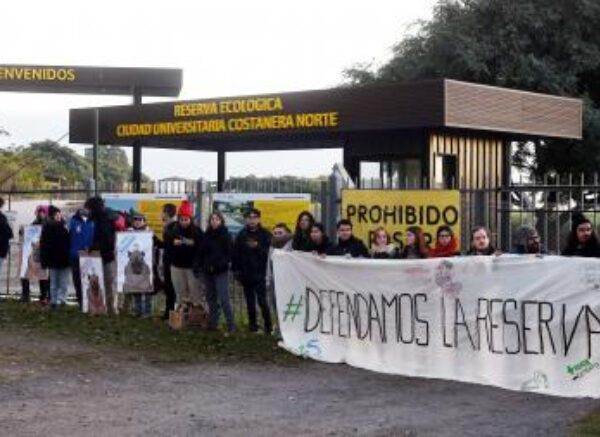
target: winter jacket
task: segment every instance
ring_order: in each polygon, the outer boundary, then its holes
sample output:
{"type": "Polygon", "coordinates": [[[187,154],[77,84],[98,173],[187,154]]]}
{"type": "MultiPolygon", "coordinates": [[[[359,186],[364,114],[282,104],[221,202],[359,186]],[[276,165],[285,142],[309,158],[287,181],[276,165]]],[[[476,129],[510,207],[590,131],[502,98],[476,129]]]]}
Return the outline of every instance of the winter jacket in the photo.
{"type": "Polygon", "coordinates": [[[480,251],[477,250],[473,248],[469,249],[469,250],[466,255],[469,256],[488,256],[493,255],[497,251],[491,246],[490,245],[487,249],[480,251]]]}
{"type": "Polygon", "coordinates": [[[6,217],[3,213],[0,212],[0,258],[6,258],[9,250],[9,241],[14,237],[12,229],[10,226],[6,217]]]}
{"type": "Polygon", "coordinates": [[[297,251],[310,252],[310,248],[312,244],[311,245],[310,236],[306,233],[301,231],[297,231],[293,236],[292,245],[292,249],[297,251]]]}
{"type": "Polygon", "coordinates": [[[314,242],[310,241],[306,251],[311,252],[315,252],[319,254],[319,255],[326,254],[330,253],[332,250],[332,245],[329,239],[326,235],[323,235],[323,238],[320,244],[315,244],[314,242]]]}
{"type": "Polygon", "coordinates": [[[399,258],[404,259],[424,259],[428,257],[427,255],[422,254],[416,246],[412,245],[413,246],[405,246],[403,250],[399,253],[399,258]]]}
{"type": "Polygon", "coordinates": [[[328,254],[335,256],[342,256],[349,255],[354,258],[363,257],[369,257],[369,252],[362,240],[361,240],[353,236],[351,238],[345,241],[338,241],[338,244],[331,248],[328,254]]]}
{"type": "Polygon", "coordinates": [[[79,251],[89,249],[93,246],[94,236],[94,222],[91,220],[87,220],[79,214],[75,214],[71,219],[69,225],[70,247],[69,253],[72,260],[77,260],[79,257],[79,251]]]}
{"type": "Polygon", "coordinates": [[[195,267],[201,262],[203,238],[203,233],[201,229],[192,223],[186,228],[181,227],[179,223],[168,226],[165,232],[165,237],[164,241],[166,253],[168,250],[169,265],[181,268],[190,269],[195,267]],[[190,244],[185,244],[175,245],[175,241],[184,239],[188,240],[190,244]]]}
{"type": "Polygon", "coordinates": [[[380,251],[379,251],[372,249],[371,252],[371,258],[376,259],[394,259],[399,258],[399,253],[398,248],[391,244],[386,247],[386,250],[380,251]]]}
{"type": "Polygon", "coordinates": [[[108,210],[106,210],[99,215],[92,218],[94,225],[93,243],[91,249],[100,251],[102,261],[105,265],[115,260],[115,235],[114,220],[112,212],[108,210]]]}
{"type": "Polygon", "coordinates": [[[461,255],[458,249],[458,244],[455,238],[453,236],[448,245],[443,246],[437,241],[434,247],[429,253],[429,257],[434,258],[453,257],[461,255]]]}
{"type": "Polygon", "coordinates": [[[66,228],[64,222],[50,221],[43,226],[40,241],[40,255],[42,268],[59,269],[63,269],[69,267],[69,247],[70,245],[69,232],[66,228]]]}
{"type": "Polygon", "coordinates": [[[239,233],[235,241],[233,253],[233,269],[236,274],[243,283],[254,284],[265,280],[267,269],[268,260],[271,243],[271,234],[260,226],[254,230],[246,227],[239,233]],[[258,243],[256,247],[251,247],[247,244],[252,241],[256,241],[258,243]]]}
{"type": "Polygon", "coordinates": [[[232,255],[232,239],[227,227],[221,226],[216,229],[209,227],[204,235],[203,252],[203,271],[208,274],[216,274],[224,272],[228,270],[232,255]]]}
{"type": "Polygon", "coordinates": [[[593,238],[583,244],[581,243],[576,245],[567,247],[562,253],[563,256],[588,257],[600,257],[600,244],[593,238]]]}

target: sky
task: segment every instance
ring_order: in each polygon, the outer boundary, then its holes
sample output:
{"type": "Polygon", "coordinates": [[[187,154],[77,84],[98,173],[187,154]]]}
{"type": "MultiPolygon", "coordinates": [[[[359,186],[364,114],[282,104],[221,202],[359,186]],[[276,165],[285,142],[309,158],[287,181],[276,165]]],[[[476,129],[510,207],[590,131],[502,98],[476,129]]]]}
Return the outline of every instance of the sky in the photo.
{"type": "MultiPolygon", "coordinates": [[[[414,32],[416,20],[430,18],[435,0],[345,0],[314,0],[292,1],[271,0],[202,2],[126,1],[79,2],[62,0],[38,1],[25,2],[9,1],[2,5],[0,64],[61,65],[123,67],[159,67],[183,69],[183,88],[179,99],[188,99],[297,91],[334,87],[342,83],[344,69],[360,63],[381,64],[390,58],[392,46],[408,33],[414,32]]],[[[0,125],[11,133],[10,137],[0,136],[0,148],[47,139],[58,140],[68,132],[68,108],[130,104],[129,97],[59,94],[0,93],[0,125]]],[[[291,175],[312,177],[329,173],[333,165],[343,159],[341,149],[324,150],[227,153],[227,176],[247,176],[291,175]]],[[[216,180],[216,153],[143,149],[142,171],[154,179],[173,176],[216,180]]],[[[145,103],[170,99],[147,97],[145,103]]],[[[86,146],[70,145],[80,154],[86,146]]],[[[60,143],[68,146],[68,135],[60,143]]]]}

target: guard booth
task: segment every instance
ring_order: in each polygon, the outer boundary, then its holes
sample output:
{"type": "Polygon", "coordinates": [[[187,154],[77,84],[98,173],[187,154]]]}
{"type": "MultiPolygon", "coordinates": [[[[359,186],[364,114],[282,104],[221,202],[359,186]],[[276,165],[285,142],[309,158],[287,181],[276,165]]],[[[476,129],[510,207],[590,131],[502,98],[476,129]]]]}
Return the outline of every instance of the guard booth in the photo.
{"type": "MultiPolygon", "coordinates": [[[[336,148],[343,149],[343,165],[360,188],[376,188],[490,190],[509,186],[510,180],[510,146],[512,141],[539,141],[545,138],[580,139],[582,135],[582,100],[443,79],[418,82],[360,87],[344,87],[322,90],[167,102],[128,106],[75,109],[70,110],[70,142],[93,144],[126,146],[139,145],[143,148],[181,149],[218,152],[218,188],[222,190],[226,175],[226,152],[336,148]],[[369,174],[378,176],[379,187],[369,183],[369,174]]],[[[503,200],[497,192],[483,199],[475,195],[465,199],[464,209],[471,211],[471,205],[484,205],[475,212],[498,218],[495,211],[503,200]]],[[[134,168],[141,169],[141,153],[134,156],[134,168]]],[[[488,221],[496,229],[505,225],[488,221]]]]}

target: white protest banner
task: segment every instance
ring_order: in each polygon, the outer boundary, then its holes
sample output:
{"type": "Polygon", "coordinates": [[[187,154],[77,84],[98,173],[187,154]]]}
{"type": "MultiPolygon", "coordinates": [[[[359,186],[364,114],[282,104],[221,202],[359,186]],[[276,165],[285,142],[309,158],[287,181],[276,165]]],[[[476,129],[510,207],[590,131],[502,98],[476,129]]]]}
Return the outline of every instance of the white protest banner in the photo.
{"type": "Polygon", "coordinates": [[[142,232],[118,232],[116,239],[117,281],[118,292],[132,293],[147,292],[153,292],[153,286],[152,268],[153,258],[153,233],[148,231],[142,232]]]}
{"type": "Polygon", "coordinates": [[[274,256],[274,274],[283,346],[293,353],[332,363],[345,362],[354,366],[381,372],[431,378],[439,378],[492,385],[514,390],[524,390],[563,396],[587,396],[600,398],[600,259],[526,256],[473,257],[396,261],[329,257],[325,259],[309,254],[277,250],[274,256]]]}
{"type": "Polygon", "coordinates": [[[80,273],[82,288],[82,312],[92,314],[106,314],[107,310],[102,259],[99,253],[92,253],[80,252],[79,260],[80,266],[80,273]]]}
{"type": "Polygon", "coordinates": [[[41,267],[40,244],[42,229],[42,225],[29,225],[23,227],[23,242],[21,254],[21,260],[20,277],[32,280],[44,280],[48,279],[48,270],[41,267]]]}

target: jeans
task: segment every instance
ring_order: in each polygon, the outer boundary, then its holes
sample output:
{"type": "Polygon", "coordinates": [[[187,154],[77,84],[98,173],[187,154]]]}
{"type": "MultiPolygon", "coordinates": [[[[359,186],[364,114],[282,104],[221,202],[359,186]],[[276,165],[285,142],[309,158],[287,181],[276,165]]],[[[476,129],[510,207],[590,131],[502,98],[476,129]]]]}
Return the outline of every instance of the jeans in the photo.
{"type": "Polygon", "coordinates": [[[0,256],[0,273],[1,275],[2,267],[3,263],[4,263],[5,258],[1,258],[0,256]]]}
{"type": "Polygon", "coordinates": [[[142,317],[147,317],[152,315],[153,309],[153,293],[126,293],[124,297],[124,309],[134,315],[142,317]]]}
{"type": "Polygon", "coordinates": [[[229,295],[228,271],[215,274],[205,274],[206,290],[206,297],[209,308],[209,315],[208,328],[213,330],[217,329],[221,308],[223,311],[227,326],[227,331],[231,332],[235,330],[234,318],[229,295]]]}
{"type": "Polygon", "coordinates": [[[50,277],[50,290],[51,304],[53,305],[66,304],[68,288],[69,274],[69,268],[59,269],[54,269],[49,269],[50,277]]]}
{"type": "Polygon", "coordinates": [[[79,258],[70,260],[72,276],[73,284],[76,292],[76,296],[79,308],[82,309],[82,289],[81,276],[79,258]]]}
{"type": "Polygon", "coordinates": [[[200,293],[201,283],[195,275],[192,268],[182,268],[171,266],[171,275],[172,281],[176,295],[176,299],[177,307],[186,304],[190,304],[193,306],[199,306],[201,303],[201,295],[200,293]]]}
{"type": "Polygon", "coordinates": [[[249,321],[249,329],[252,333],[258,331],[257,321],[256,306],[257,300],[262,313],[264,324],[264,329],[266,333],[272,333],[272,324],[269,306],[267,301],[265,280],[254,283],[243,283],[244,294],[246,299],[247,309],[249,321]]]}

